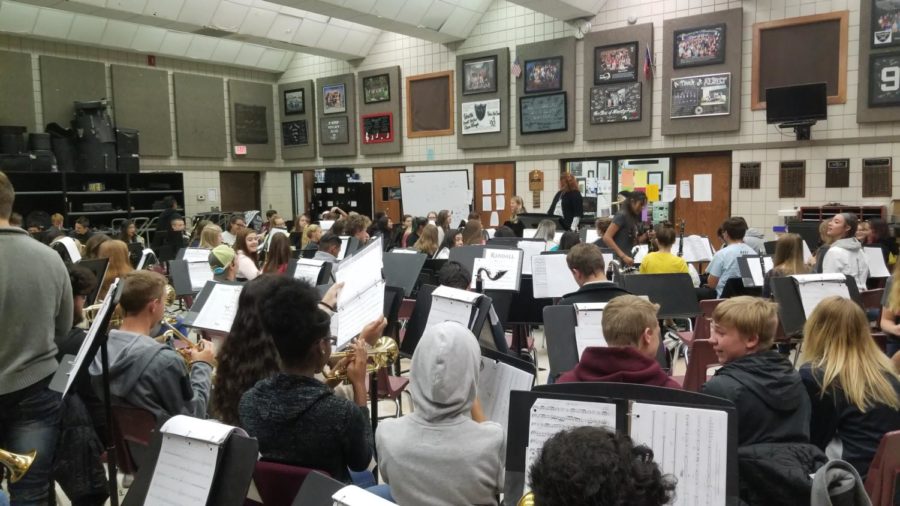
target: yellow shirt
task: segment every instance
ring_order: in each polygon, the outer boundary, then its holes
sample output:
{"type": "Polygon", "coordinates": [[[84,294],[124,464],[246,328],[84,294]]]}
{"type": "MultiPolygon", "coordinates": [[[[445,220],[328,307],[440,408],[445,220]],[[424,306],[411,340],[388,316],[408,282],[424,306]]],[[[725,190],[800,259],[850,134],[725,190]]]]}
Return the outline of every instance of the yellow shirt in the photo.
{"type": "Polygon", "coordinates": [[[671,253],[658,251],[647,254],[640,265],[639,272],[643,274],[688,273],[689,272],[687,264],[684,259],[671,253]]]}

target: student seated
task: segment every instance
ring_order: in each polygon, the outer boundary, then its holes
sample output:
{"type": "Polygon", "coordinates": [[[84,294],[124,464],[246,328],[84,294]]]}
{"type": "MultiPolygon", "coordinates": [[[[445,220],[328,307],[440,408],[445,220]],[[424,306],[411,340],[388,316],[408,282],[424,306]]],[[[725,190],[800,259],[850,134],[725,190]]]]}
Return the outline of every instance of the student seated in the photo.
{"type": "Polygon", "coordinates": [[[236,255],[233,249],[229,245],[222,244],[212,249],[208,257],[208,262],[213,272],[213,280],[218,282],[235,281],[237,273],[236,255]]]}
{"type": "Polygon", "coordinates": [[[671,250],[674,244],[676,237],[675,228],[670,224],[664,223],[656,225],[654,232],[654,240],[658,247],[658,251],[651,252],[646,255],[640,265],[639,273],[646,274],[687,273],[691,275],[692,281],[696,281],[695,286],[699,286],[699,277],[694,270],[690,269],[687,263],[683,258],[672,253],[671,250]]]}
{"type": "Polygon", "coordinates": [[[280,359],[281,371],[258,382],[241,397],[238,410],[242,428],[259,441],[259,451],[266,460],[323,470],[339,481],[350,483],[350,470],[364,471],[373,457],[373,437],[367,404],[366,369],[367,356],[362,341],[372,341],[373,334],[380,337],[386,323],[383,318],[366,326],[359,338],[360,345],[350,344],[354,353],[347,366],[347,376],[353,388],[353,401],[337,397],[329,387],[313,377],[322,371],[330,357],[333,343],[330,331],[330,316],[320,308],[318,291],[303,282],[279,275],[259,307],[263,329],[272,337],[280,359]]]}
{"type": "Polygon", "coordinates": [[[319,260],[329,262],[333,264],[339,263],[337,256],[340,252],[342,244],[342,241],[340,237],[329,232],[322,236],[318,243],[318,248],[313,258],[315,260],[319,260]]]}
{"type": "Polygon", "coordinates": [[[721,298],[726,282],[733,278],[741,278],[741,275],[737,258],[747,255],[757,255],[756,251],[744,243],[743,239],[747,229],[747,222],[742,217],[732,217],[724,221],[721,227],[722,237],[726,244],[724,248],[716,252],[707,269],[708,276],[707,285],[716,290],[717,297],[721,298]]]}
{"type": "Polygon", "coordinates": [[[812,414],[810,430],[811,442],[826,452],[829,457],[842,459],[853,465],[864,480],[882,437],[887,432],[900,430],[900,380],[890,361],[878,348],[871,336],[866,315],[854,301],[838,297],[829,297],[819,303],[805,324],[800,374],[812,405],[812,414]]]}
{"type": "Polygon", "coordinates": [[[566,254],[566,262],[580,288],[575,292],[565,295],[557,304],[562,305],[570,305],[576,303],[596,303],[607,302],[618,296],[629,294],[629,292],[608,281],[605,275],[605,264],[600,248],[592,244],[577,244],[566,254]]]}
{"type": "Polygon", "coordinates": [[[809,442],[810,403],[801,379],[789,360],[772,348],[777,324],[776,304],[757,297],[739,296],[724,301],[717,306],[712,316],[710,341],[722,366],[702,388],[703,393],[731,400],[737,408],[738,424],[738,446],[758,443],[809,442]]]}
{"type": "Polygon", "coordinates": [[[799,274],[808,274],[810,270],[803,260],[803,240],[801,236],[789,233],[781,236],[776,243],[776,249],[773,261],[773,268],[764,276],[763,297],[769,299],[772,295],[771,282],[772,278],[783,277],[799,274]]]}
{"type": "MultiPolygon", "coordinates": [[[[175,415],[183,414],[205,419],[215,350],[211,341],[201,340],[199,348],[188,350],[189,366],[181,355],[169,346],[161,344],[149,336],[151,329],[157,326],[164,316],[166,278],[153,271],[142,270],[129,273],[119,281],[123,284],[119,305],[125,315],[119,329],[110,330],[108,340],[110,389],[114,402],[148,410],[161,422],[175,415]]],[[[102,372],[99,353],[90,367],[91,379],[98,396],[102,395],[102,372]]]]}
{"type": "MultiPolygon", "coordinates": [[[[448,261],[438,272],[439,284],[462,290],[469,290],[471,278],[471,274],[461,263],[454,261],[448,261]]],[[[500,322],[493,323],[489,318],[484,324],[490,325],[491,342],[481,342],[485,347],[494,349],[503,353],[509,353],[509,345],[506,340],[504,328],[500,322]]]]}
{"type": "MultiPolygon", "coordinates": [[[[895,364],[900,364],[900,323],[900,268],[895,268],[892,277],[888,279],[882,301],[882,310],[880,323],[880,327],[887,337],[886,349],[885,349],[887,356],[894,359],[895,364]]],[[[900,367],[896,370],[900,373],[900,367]]]]}
{"type": "Polygon", "coordinates": [[[656,316],[659,306],[634,295],[621,295],[611,300],[604,308],[602,322],[603,335],[609,347],[589,347],[584,350],[576,367],[572,370],[563,374],[557,379],[557,383],[576,382],[615,382],[641,384],[681,389],[681,386],[663,371],[656,359],[660,341],[660,327],[656,316]]]}
{"type": "Polygon", "coordinates": [[[477,405],[477,387],[482,355],[477,340],[468,329],[455,322],[443,322],[428,328],[417,345],[410,369],[410,390],[414,408],[411,414],[381,422],[376,433],[379,467],[384,479],[391,487],[391,494],[398,504],[427,505],[495,504],[503,486],[505,447],[505,432],[499,424],[484,420],[477,405]]]}
{"type": "Polygon", "coordinates": [[[828,223],[826,233],[833,241],[826,251],[822,264],[822,273],[840,273],[853,277],[860,291],[865,290],[869,272],[867,259],[860,243],[855,236],[858,221],[856,215],[852,213],[842,213],[834,216],[828,223]]]}
{"type": "Polygon", "coordinates": [[[590,506],[659,506],[670,503],[675,495],[676,479],[671,475],[663,475],[653,459],[653,452],[644,445],[635,445],[628,435],[610,431],[604,428],[587,426],[559,432],[546,441],[539,455],[528,472],[529,484],[534,496],[534,504],[541,506],[569,506],[573,505],[590,506]]]}

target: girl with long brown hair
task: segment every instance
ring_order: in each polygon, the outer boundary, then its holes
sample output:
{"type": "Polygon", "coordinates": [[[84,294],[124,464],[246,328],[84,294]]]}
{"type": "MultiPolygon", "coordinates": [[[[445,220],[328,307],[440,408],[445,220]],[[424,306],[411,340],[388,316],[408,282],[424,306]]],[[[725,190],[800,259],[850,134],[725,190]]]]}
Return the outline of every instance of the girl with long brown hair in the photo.
{"type": "Polygon", "coordinates": [[[238,231],[234,245],[234,249],[236,253],[236,260],[238,269],[237,276],[238,279],[253,280],[260,274],[258,267],[258,256],[259,239],[256,233],[253,229],[245,227],[238,231]]]}
{"type": "Polygon", "coordinates": [[[104,242],[99,246],[98,253],[98,258],[108,258],[109,261],[105,277],[97,296],[97,300],[102,300],[105,296],[110,286],[115,279],[121,277],[134,270],[130,261],[128,247],[123,241],[117,240],[109,240],[104,242]]]}
{"type": "Polygon", "coordinates": [[[280,233],[275,233],[270,240],[266,258],[264,265],[262,269],[262,273],[273,273],[282,274],[286,272],[291,255],[290,240],[287,235],[280,233]]]}
{"type": "Polygon", "coordinates": [[[484,243],[483,228],[480,220],[476,219],[471,219],[467,221],[462,233],[463,245],[483,245],[484,243]]]}
{"type": "Polygon", "coordinates": [[[427,224],[424,228],[421,236],[414,246],[415,250],[428,255],[429,258],[433,258],[436,253],[440,244],[438,240],[438,226],[427,224]]]}
{"type": "Polygon", "coordinates": [[[783,277],[798,274],[807,274],[810,270],[803,260],[803,240],[800,235],[789,233],[781,236],[776,243],[776,249],[773,261],[773,267],[770,271],[766,273],[763,288],[763,296],[767,298],[771,297],[771,279],[775,277],[783,277]]]}

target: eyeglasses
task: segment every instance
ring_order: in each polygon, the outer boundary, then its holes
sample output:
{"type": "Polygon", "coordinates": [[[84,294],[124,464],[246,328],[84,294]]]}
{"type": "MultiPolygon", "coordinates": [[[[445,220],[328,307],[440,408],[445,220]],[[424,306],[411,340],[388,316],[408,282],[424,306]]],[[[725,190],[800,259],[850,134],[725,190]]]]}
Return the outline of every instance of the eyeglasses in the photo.
{"type": "Polygon", "coordinates": [[[336,346],[339,339],[335,336],[328,336],[321,339],[328,341],[331,346],[336,346]]]}

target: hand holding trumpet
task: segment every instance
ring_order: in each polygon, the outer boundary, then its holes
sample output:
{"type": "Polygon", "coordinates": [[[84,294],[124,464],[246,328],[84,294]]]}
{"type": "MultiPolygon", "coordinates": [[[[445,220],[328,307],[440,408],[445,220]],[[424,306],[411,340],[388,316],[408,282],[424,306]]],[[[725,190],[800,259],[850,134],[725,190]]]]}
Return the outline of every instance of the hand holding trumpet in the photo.
{"type": "Polygon", "coordinates": [[[204,339],[200,339],[198,343],[193,347],[186,349],[185,353],[188,359],[189,364],[192,364],[196,362],[204,362],[214,366],[215,364],[215,346],[212,341],[204,339]]]}

